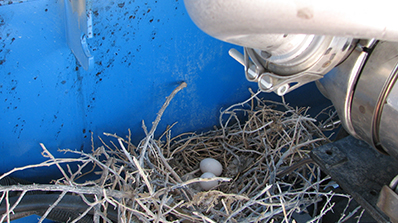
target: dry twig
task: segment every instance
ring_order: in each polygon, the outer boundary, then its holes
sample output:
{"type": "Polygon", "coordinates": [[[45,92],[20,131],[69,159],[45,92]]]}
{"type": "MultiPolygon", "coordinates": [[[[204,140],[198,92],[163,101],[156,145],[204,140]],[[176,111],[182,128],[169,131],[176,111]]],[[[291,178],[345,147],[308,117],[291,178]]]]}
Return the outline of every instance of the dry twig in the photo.
{"type": "MultiPolygon", "coordinates": [[[[307,108],[293,108],[286,104],[261,100],[257,92],[244,102],[229,107],[221,112],[219,119],[220,128],[199,134],[185,133],[172,138],[169,128],[159,139],[155,139],[154,134],[163,113],[172,99],[187,84],[183,83],[169,95],[148,132],[143,124],[146,136],[137,146],[131,145],[130,132],[126,139],[113,134],[104,134],[118,141],[110,146],[101,139],[104,145],[93,149],[91,154],[68,150],[62,151],[81,155],[80,159],[56,158],[42,145],[43,153],[49,160],[40,164],[15,169],[1,176],[1,179],[15,172],[30,168],[56,165],[64,177],[52,185],[22,185],[0,186],[1,199],[6,208],[1,220],[10,220],[13,211],[27,193],[33,191],[44,191],[59,194],[59,199],[43,214],[44,219],[66,194],[74,193],[81,197],[87,207],[74,221],[81,219],[86,215],[92,215],[95,222],[112,220],[112,211],[117,213],[117,220],[121,222],[169,222],[186,220],[193,222],[266,222],[270,221],[281,222],[290,222],[294,212],[301,212],[311,205],[320,205],[319,210],[314,212],[312,222],[318,222],[324,214],[333,208],[332,196],[350,197],[345,195],[323,190],[329,178],[321,178],[319,167],[307,161],[309,152],[314,148],[330,141],[317,126],[316,120],[305,115],[307,108]],[[220,184],[211,191],[202,191],[197,183],[209,180],[200,178],[199,164],[201,160],[208,157],[213,157],[222,163],[224,171],[218,179],[220,184]],[[82,168],[94,164],[98,179],[78,184],[75,180],[84,175],[82,168]],[[23,192],[14,204],[9,204],[10,192],[23,192]],[[66,163],[79,163],[76,173],[67,165],[67,171],[60,165],[66,163]]],[[[340,218],[345,219],[355,214],[351,213],[340,218]]]]}

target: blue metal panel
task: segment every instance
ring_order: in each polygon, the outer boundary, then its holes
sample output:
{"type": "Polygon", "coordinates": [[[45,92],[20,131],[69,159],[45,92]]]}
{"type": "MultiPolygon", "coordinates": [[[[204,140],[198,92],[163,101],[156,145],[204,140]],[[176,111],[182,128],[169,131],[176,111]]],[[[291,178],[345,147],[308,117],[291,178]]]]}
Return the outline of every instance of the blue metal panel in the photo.
{"type": "MultiPolygon", "coordinates": [[[[0,1],[0,172],[5,172],[15,167],[44,161],[39,143],[43,143],[58,157],[63,155],[56,152],[58,148],[67,148],[90,151],[92,131],[95,139],[104,132],[116,133],[122,136],[126,135],[129,127],[132,131],[133,142],[137,143],[144,135],[141,125],[141,119],[150,127],[166,97],[183,80],[189,85],[176,96],[166,111],[158,128],[158,136],[170,123],[179,122],[173,129],[174,134],[189,131],[199,131],[208,129],[218,124],[218,115],[221,108],[246,99],[249,95],[247,88],[257,89],[256,85],[246,81],[241,65],[228,56],[228,50],[233,46],[219,41],[206,35],[191,22],[181,0],[116,1],[102,0],[93,2],[93,14],[94,36],[88,43],[95,60],[94,69],[87,71],[83,70],[67,46],[65,36],[64,1],[37,0],[27,1],[0,1]]],[[[285,96],[296,101],[298,105],[317,104],[324,99],[312,93],[315,85],[310,85],[285,96]],[[303,94],[312,94],[303,100],[303,94]]],[[[58,172],[54,169],[51,171],[31,170],[17,176],[36,181],[48,181],[58,172]]],[[[275,94],[266,94],[270,99],[277,99],[275,94]]]]}
{"type": "MultiPolygon", "coordinates": [[[[12,223],[34,223],[38,222],[38,221],[40,218],[40,216],[36,215],[33,215],[26,217],[12,221],[12,223]]],[[[55,221],[48,220],[46,219],[42,222],[45,223],[52,223],[55,221]]]]}
{"type": "MultiPolygon", "coordinates": [[[[246,88],[258,89],[256,85],[246,81],[241,65],[228,56],[228,50],[234,46],[224,43],[206,35],[193,24],[188,15],[181,0],[115,1],[102,0],[93,2],[93,15],[94,37],[87,41],[95,60],[94,69],[87,71],[83,70],[66,44],[64,5],[64,1],[34,0],[32,1],[0,1],[0,147],[2,156],[0,158],[0,172],[5,172],[15,167],[42,161],[40,142],[44,143],[56,156],[63,156],[55,151],[59,148],[81,149],[90,152],[92,131],[95,139],[104,132],[116,133],[122,136],[126,135],[129,127],[132,131],[133,142],[137,143],[144,135],[141,125],[141,119],[150,127],[166,97],[181,81],[187,82],[188,87],[178,94],[166,111],[158,128],[157,135],[166,129],[167,125],[178,122],[173,129],[174,134],[189,131],[198,131],[208,129],[217,124],[220,109],[247,98],[249,94],[246,88]]],[[[319,104],[323,99],[313,93],[314,86],[310,85],[285,96],[294,100],[300,105],[319,104]],[[303,100],[303,94],[312,94],[303,100]]],[[[53,171],[30,170],[20,177],[46,181],[53,176],[53,171]]],[[[276,95],[267,93],[267,97],[276,99],[276,95]]]]}
{"type": "MultiPolygon", "coordinates": [[[[144,119],[149,128],[165,98],[181,81],[187,81],[188,87],[178,94],[165,113],[157,133],[161,133],[169,123],[179,122],[172,131],[176,134],[181,132],[206,129],[216,124],[220,108],[248,97],[247,87],[258,88],[245,80],[241,65],[228,56],[228,51],[232,46],[209,37],[197,28],[191,21],[181,0],[120,1],[93,1],[93,14],[94,36],[88,43],[95,60],[94,68],[88,72],[82,69],[66,44],[65,35],[64,6],[63,1],[36,0],[32,1],[17,1],[6,4],[0,0],[0,64],[0,147],[2,154],[0,161],[0,172],[5,172],[14,167],[42,161],[40,142],[44,143],[56,156],[62,156],[55,151],[60,148],[83,149],[90,152],[90,137],[92,131],[95,137],[105,132],[116,133],[122,136],[126,135],[129,127],[132,131],[134,143],[144,136],[140,122],[144,119]]],[[[52,172],[43,173],[39,170],[32,170],[22,177],[38,180],[40,177],[48,178],[52,172]]]]}

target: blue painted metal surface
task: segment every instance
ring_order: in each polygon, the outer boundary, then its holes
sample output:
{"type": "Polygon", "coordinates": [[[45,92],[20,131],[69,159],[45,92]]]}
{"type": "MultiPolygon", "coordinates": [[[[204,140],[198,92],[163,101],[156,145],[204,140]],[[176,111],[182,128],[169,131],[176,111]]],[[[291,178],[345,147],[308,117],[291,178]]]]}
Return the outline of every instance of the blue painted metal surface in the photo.
{"type": "MultiPolygon", "coordinates": [[[[218,124],[218,115],[221,108],[246,99],[249,94],[247,87],[258,89],[256,85],[245,80],[242,66],[228,56],[228,50],[233,46],[210,37],[197,28],[190,19],[181,0],[158,0],[136,1],[110,0],[92,1],[93,21],[93,38],[88,40],[89,49],[95,57],[94,68],[87,72],[80,66],[66,43],[64,2],[46,0],[6,1],[0,0],[0,152],[0,172],[8,171],[14,167],[44,161],[39,143],[43,143],[57,156],[63,156],[55,151],[59,148],[66,148],[90,151],[91,143],[90,138],[92,132],[95,139],[104,132],[116,133],[124,137],[130,127],[133,135],[133,142],[137,143],[144,135],[141,125],[142,119],[150,127],[166,97],[181,81],[187,82],[188,87],[178,94],[166,111],[158,128],[157,134],[163,132],[167,125],[178,122],[173,128],[173,134],[189,131],[199,131],[208,129],[218,124]]],[[[53,171],[30,170],[19,176],[24,178],[44,181],[52,178],[53,171]]],[[[276,98],[273,93],[266,96],[276,98]]],[[[316,94],[312,99],[318,101],[316,94]]]]}
{"type": "MultiPolygon", "coordinates": [[[[40,217],[41,216],[36,215],[32,215],[27,217],[26,217],[12,221],[12,223],[35,223],[39,221],[40,217]]],[[[45,223],[54,223],[54,221],[48,220],[46,219],[42,222],[45,223]]]]}
{"type": "MultiPolygon", "coordinates": [[[[57,156],[63,155],[55,151],[59,148],[82,149],[90,152],[90,143],[91,131],[95,137],[105,132],[115,133],[125,136],[129,127],[132,131],[135,144],[144,136],[141,126],[141,119],[150,127],[167,95],[182,81],[187,81],[188,87],[178,94],[165,113],[157,133],[161,133],[167,125],[178,122],[173,131],[175,133],[205,129],[217,124],[217,118],[220,108],[244,99],[248,96],[248,86],[256,87],[245,80],[241,66],[228,56],[230,45],[211,38],[198,29],[191,21],[181,0],[120,1],[92,1],[94,37],[88,40],[90,50],[96,59],[93,69],[87,72],[80,66],[66,43],[65,33],[64,6],[63,1],[33,0],[34,1],[10,2],[0,1],[0,86],[0,132],[0,147],[2,154],[0,161],[0,172],[5,172],[14,167],[38,162],[43,160],[39,143],[43,143],[57,156]]],[[[52,171],[31,170],[20,176],[37,180],[50,177],[52,171]]]]}
{"type": "MultiPolygon", "coordinates": [[[[221,108],[243,100],[249,96],[248,87],[257,88],[256,84],[250,83],[245,79],[242,66],[228,56],[228,50],[234,46],[221,42],[206,35],[193,24],[188,15],[181,0],[157,0],[137,1],[108,0],[92,1],[93,19],[93,38],[87,41],[95,60],[94,68],[86,72],[79,64],[66,43],[64,1],[42,0],[8,1],[0,0],[0,172],[5,172],[15,167],[44,161],[39,143],[43,143],[57,157],[64,155],[56,152],[58,148],[66,148],[91,151],[91,132],[96,140],[104,132],[116,133],[122,136],[127,135],[127,129],[131,129],[134,143],[138,143],[144,135],[141,125],[142,119],[150,127],[166,97],[183,80],[189,85],[176,96],[166,111],[158,128],[157,134],[162,133],[168,125],[178,122],[173,128],[174,134],[190,131],[202,131],[218,124],[218,116],[221,108]]],[[[297,90],[295,94],[286,96],[302,105],[318,103],[324,99],[312,93],[314,86],[297,90]],[[313,94],[303,102],[302,94],[313,94]]],[[[16,176],[37,181],[47,181],[58,174],[57,170],[45,171],[41,170],[28,170],[16,176]]],[[[276,95],[268,93],[267,97],[277,99],[276,95]]]]}

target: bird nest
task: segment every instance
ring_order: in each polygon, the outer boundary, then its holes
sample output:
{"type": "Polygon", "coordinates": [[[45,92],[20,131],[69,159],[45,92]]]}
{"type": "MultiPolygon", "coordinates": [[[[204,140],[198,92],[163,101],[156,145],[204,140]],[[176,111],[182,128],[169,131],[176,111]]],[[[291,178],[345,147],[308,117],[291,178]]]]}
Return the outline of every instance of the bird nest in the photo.
{"type": "MultiPolygon", "coordinates": [[[[154,133],[165,109],[177,92],[187,86],[183,82],[166,100],[149,132],[143,122],[143,128],[147,136],[137,145],[132,145],[130,131],[127,137],[120,137],[114,134],[104,134],[112,140],[101,139],[103,145],[92,149],[92,153],[69,150],[61,151],[80,155],[78,158],[55,158],[42,143],[43,155],[49,159],[40,164],[17,168],[1,176],[0,179],[4,179],[14,172],[30,168],[56,165],[64,177],[49,184],[17,185],[1,186],[2,222],[14,218],[19,206],[24,205],[24,198],[38,194],[42,197],[56,195],[49,206],[35,213],[41,216],[40,222],[46,218],[55,218],[58,209],[65,210],[65,204],[71,199],[75,202],[65,221],[74,222],[238,222],[292,222],[299,213],[309,216],[312,222],[318,222],[324,214],[333,208],[332,197],[339,196],[350,199],[348,195],[338,194],[326,188],[330,178],[322,173],[317,165],[308,156],[312,149],[330,141],[318,127],[317,120],[306,115],[307,108],[293,108],[284,103],[279,103],[261,100],[254,92],[248,100],[230,107],[222,111],[219,118],[219,126],[210,131],[202,133],[186,133],[173,137],[171,133],[172,125],[158,138],[154,138],[154,133]],[[216,159],[223,165],[223,171],[220,177],[209,179],[200,178],[199,162],[208,157],[216,159]],[[217,180],[219,184],[209,190],[202,190],[199,182],[217,180]],[[82,183],[78,179],[89,173],[96,178],[82,183]],[[72,163],[78,164],[72,169],[72,163]]],[[[350,216],[343,213],[341,220],[350,216]]]]}

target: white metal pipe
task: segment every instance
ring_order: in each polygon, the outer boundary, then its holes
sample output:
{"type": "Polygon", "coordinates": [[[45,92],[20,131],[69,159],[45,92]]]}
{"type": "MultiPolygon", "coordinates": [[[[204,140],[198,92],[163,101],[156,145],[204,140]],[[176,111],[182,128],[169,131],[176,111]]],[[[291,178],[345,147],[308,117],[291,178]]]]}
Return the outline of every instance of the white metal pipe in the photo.
{"type": "Polygon", "coordinates": [[[382,40],[394,41],[398,41],[398,13],[396,13],[396,1],[387,0],[371,1],[339,0],[330,1],[320,0],[184,0],[187,11],[196,25],[208,34],[221,40],[243,46],[254,48],[259,48],[270,43],[270,34],[304,34],[327,35],[369,39],[374,38],[382,40]]]}

